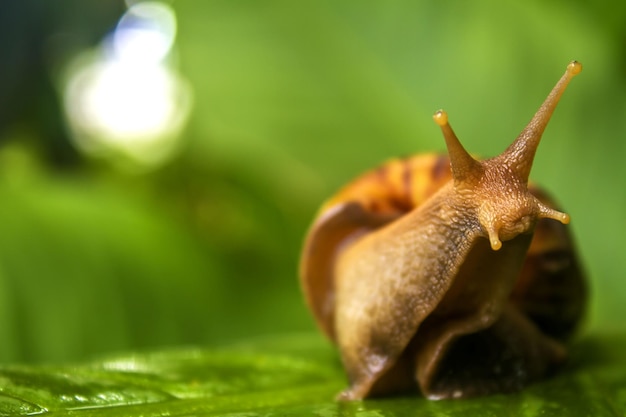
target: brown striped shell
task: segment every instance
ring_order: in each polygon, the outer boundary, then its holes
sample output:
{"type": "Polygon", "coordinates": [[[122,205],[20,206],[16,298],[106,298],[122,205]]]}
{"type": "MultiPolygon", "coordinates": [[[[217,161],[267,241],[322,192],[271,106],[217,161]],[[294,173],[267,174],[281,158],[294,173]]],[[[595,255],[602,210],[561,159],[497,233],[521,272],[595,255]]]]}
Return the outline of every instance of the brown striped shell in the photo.
{"type": "Polygon", "coordinates": [[[554,371],[566,358],[564,343],[572,334],[585,311],[586,285],[567,226],[570,217],[557,211],[554,201],[541,189],[528,183],[528,176],[538,141],[568,82],[582,67],[574,61],[524,131],[502,155],[481,162],[471,158],[459,143],[442,110],[434,114],[448,144],[449,156],[428,154],[392,160],[354,180],[323,205],[307,236],[301,259],[300,276],[307,303],[324,333],[338,345],[351,386],[341,394],[341,399],[358,399],[416,388],[429,398],[463,397],[515,390],[554,371]]]}

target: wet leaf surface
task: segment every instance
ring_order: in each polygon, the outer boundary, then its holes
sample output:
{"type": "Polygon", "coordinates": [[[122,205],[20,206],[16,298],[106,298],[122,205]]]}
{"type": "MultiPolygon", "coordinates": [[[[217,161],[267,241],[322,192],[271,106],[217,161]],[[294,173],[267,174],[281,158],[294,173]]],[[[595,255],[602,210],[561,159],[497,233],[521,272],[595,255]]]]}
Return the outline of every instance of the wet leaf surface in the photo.
{"type": "Polygon", "coordinates": [[[596,334],[583,338],[573,346],[571,361],[563,371],[551,379],[534,385],[517,394],[491,396],[477,399],[433,402],[419,397],[401,397],[345,403],[334,402],[334,395],[345,386],[345,379],[335,351],[317,335],[285,336],[211,349],[191,348],[122,355],[77,365],[57,366],[5,366],[0,371],[0,415],[47,414],[57,416],[73,415],[140,416],[285,416],[444,416],[610,416],[623,415],[626,410],[626,335],[596,334]]]}

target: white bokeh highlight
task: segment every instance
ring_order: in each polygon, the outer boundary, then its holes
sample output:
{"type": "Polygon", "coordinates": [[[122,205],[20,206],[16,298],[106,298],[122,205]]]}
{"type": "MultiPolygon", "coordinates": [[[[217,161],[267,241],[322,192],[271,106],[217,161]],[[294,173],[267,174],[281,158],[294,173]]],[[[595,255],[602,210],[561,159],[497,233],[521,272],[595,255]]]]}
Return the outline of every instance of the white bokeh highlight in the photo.
{"type": "Polygon", "coordinates": [[[175,153],[180,141],[180,133],[188,116],[191,105],[191,92],[189,86],[177,73],[168,59],[171,55],[176,35],[176,19],[173,10],[166,4],[152,1],[136,3],[122,16],[114,32],[105,39],[98,51],[78,58],[75,64],[71,67],[65,87],[65,107],[69,123],[78,147],[85,152],[117,158],[122,157],[143,165],[154,165],[166,160],[175,153]]]}

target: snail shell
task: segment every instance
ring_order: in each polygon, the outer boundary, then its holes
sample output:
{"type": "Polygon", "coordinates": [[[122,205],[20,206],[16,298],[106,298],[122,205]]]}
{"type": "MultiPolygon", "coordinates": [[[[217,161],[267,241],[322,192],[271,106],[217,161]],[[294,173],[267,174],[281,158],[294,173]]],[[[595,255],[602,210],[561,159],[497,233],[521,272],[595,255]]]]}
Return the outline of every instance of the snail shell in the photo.
{"type": "Polygon", "coordinates": [[[527,182],[539,140],[567,84],[583,67],[573,61],[525,129],[501,155],[480,162],[469,155],[457,139],[443,110],[433,116],[443,132],[449,156],[428,154],[392,160],[354,180],[323,205],[306,238],[299,271],[306,301],[322,331],[338,346],[350,385],[338,398],[351,400],[417,389],[430,399],[467,397],[516,390],[553,372],[566,358],[565,342],[572,335],[585,310],[586,284],[567,226],[569,215],[560,212],[546,192],[527,182]]]}

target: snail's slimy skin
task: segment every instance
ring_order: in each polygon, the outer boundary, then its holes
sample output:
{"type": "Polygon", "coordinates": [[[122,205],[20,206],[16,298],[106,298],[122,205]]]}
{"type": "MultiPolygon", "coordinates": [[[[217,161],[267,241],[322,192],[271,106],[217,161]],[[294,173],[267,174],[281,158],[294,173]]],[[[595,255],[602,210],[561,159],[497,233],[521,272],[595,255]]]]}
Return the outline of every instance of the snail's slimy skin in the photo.
{"type": "Polygon", "coordinates": [[[573,61],[525,129],[501,155],[482,161],[474,159],[461,144],[449,124],[446,112],[439,110],[433,118],[441,128],[448,148],[448,157],[428,155],[392,161],[350,183],[323,206],[307,237],[301,261],[301,279],[307,302],[322,330],[338,345],[350,385],[338,398],[351,400],[415,389],[431,399],[467,397],[516,390],[551,373],[567,358],[563,342],[571,335],[585,310],[586,284],[566,227],[570,216],[555,209],[555,205],[540,188],[527,185],[533,159],[545,127],[569,81],[583,68],[573,61]]]}

